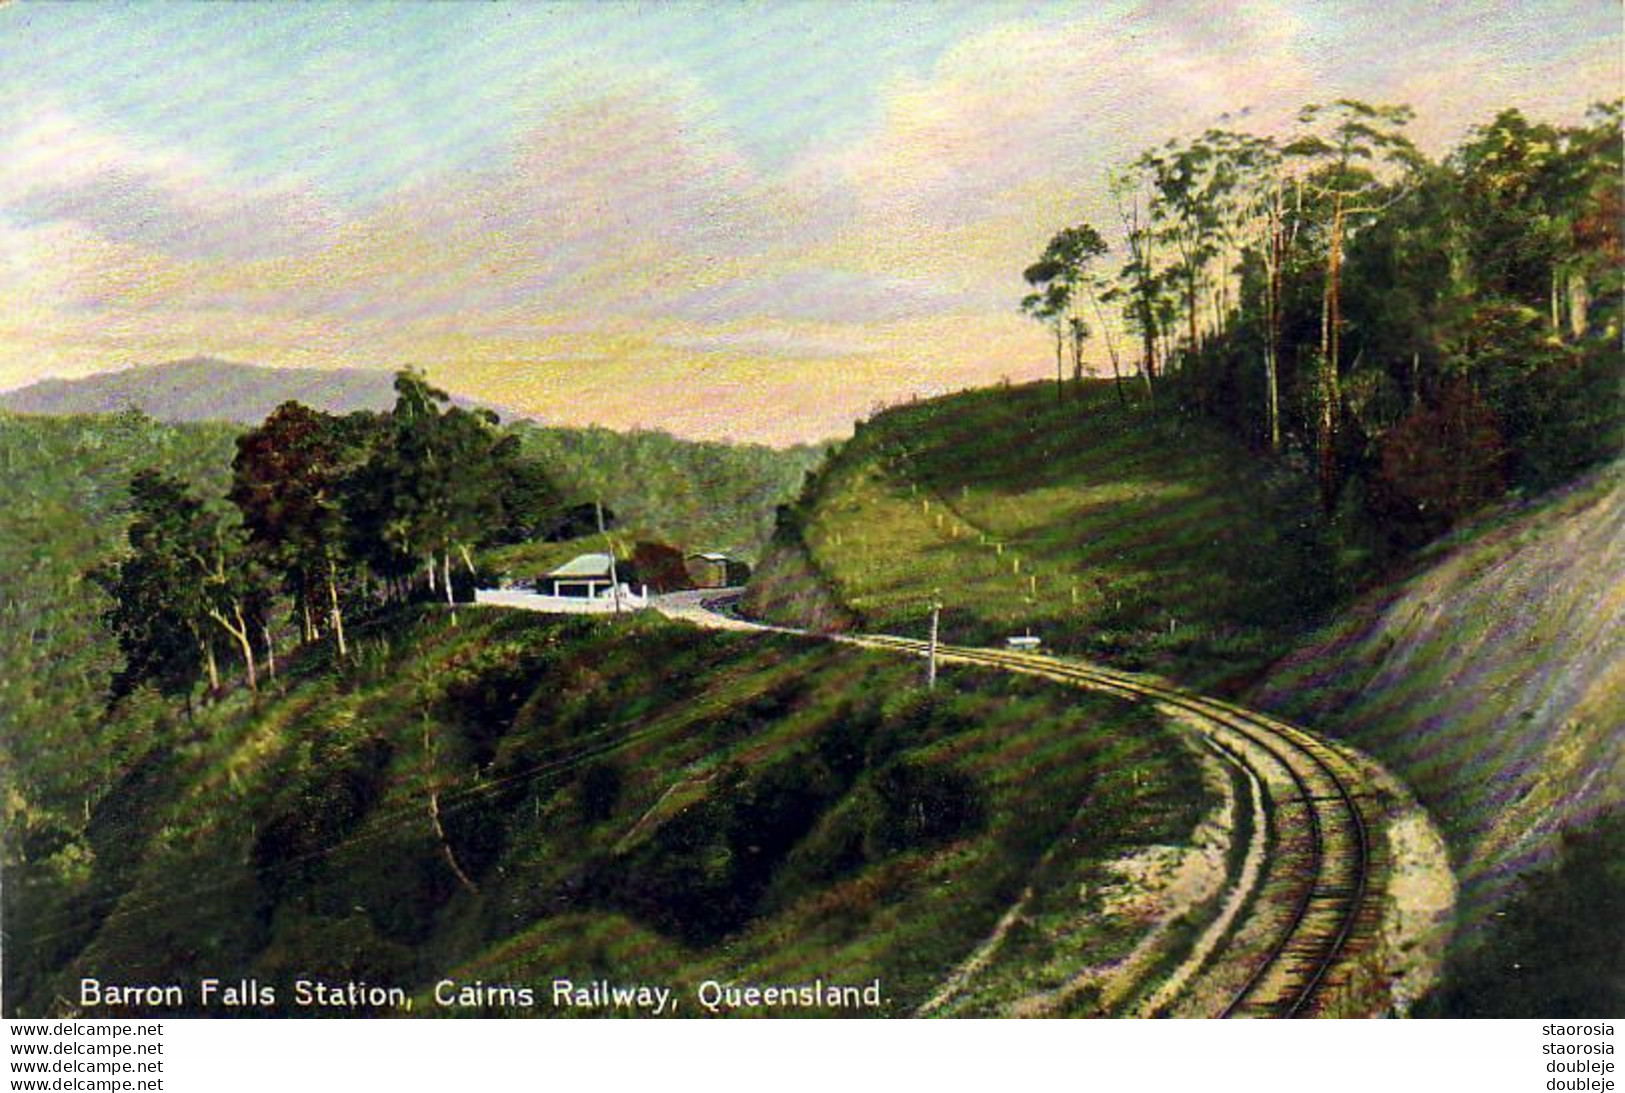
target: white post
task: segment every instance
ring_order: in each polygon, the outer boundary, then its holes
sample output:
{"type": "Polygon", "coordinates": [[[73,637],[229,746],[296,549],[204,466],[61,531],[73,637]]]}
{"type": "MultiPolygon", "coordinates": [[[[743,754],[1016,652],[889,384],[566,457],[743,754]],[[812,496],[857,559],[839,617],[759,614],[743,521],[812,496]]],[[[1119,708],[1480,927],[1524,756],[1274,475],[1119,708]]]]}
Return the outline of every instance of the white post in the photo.
{"type": "Polygon", "coordinates": [[[615,556],[614,544],[609,538],[606,531],[601,501],[595,500],[595,510],[599,532],[604,539],[609,559],[609,566],[615,614],[621,613],[621,595],[615,556]]]}
{"type": "Polygon", "coordinates": [[[937,676],[937,657],[939,622],[941,603],[933,602],[931,606],[931,620],[928,659],[928,669],[927,678],[928,690],[934,690],[937,676]]]}

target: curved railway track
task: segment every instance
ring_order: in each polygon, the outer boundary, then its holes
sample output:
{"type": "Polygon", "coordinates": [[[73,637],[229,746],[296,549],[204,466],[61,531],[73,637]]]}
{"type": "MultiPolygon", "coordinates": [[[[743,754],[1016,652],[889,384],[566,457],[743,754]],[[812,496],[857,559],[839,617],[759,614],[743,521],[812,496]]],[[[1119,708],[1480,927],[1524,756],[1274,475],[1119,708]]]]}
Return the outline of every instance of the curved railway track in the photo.
{"type": "MultiPolygon", "coordinates": [[[[1371,838],[1371,816],[1384,816],[1383,791],[1351,755],[1299,727],[1231,703],[1190,693],[1147,676],[1036,654],[938,644],[939,660],[1015,671],[1159,705],[1194,722],[1225,757],[1266,788],[1264,815],[1270,845],[1263,876],[1241,897],[1246,910],[1238,923],[1214,924],[1214,945],[1193,953],[1173,980],[1142,1013],[1155,1016],[1178,1004],[1182,992],[1176,980],[1186,973],[1206,975],[1216,993],[1226,1001],[1203,1011],[1227,1017],[1297,1017],[1317,1014],[1362,938],[1379,932],[1381,909],[1373,895],[1387,867],[1386,840],[1371,838]]],[[[737,591],[730,594],[694,595],[669,614],[705,625],[807,634],[803,631],[751,622],[736,614],[737,591]]],[[[925,657],[930,650],[926,641],[883,635],[826,635],[838,641],[925,657]]]]}
{"type": "MultiPolygon", "coordinates": [[[[1368,897],[1376,864],[1367,819],[1360,804],[1362,775],[1346,755],[1300,728],[1229,703],[1192,694],[1137,675],[1031,654],[939,645],[939,660],[1001,668],[1154,703],[1183,712],[1196,719],[1224,750],[1272,787],[1268,817],[1273,847],[1269,874],[1251,896],[1255,908],[1266,902],[1281,908],[1271,914],[1272,941],[1238,986],[1232,986],[1222,1016],[1294,1017],[1313,1014],[1371,909],[1368,897]],[[1265,887],[1272,893],[1266,901],[1259,897],[1265,887]]],[[[927,655],[928,643],[912,639],[865,635],[840,639],[867,646],[927,655]]]]}

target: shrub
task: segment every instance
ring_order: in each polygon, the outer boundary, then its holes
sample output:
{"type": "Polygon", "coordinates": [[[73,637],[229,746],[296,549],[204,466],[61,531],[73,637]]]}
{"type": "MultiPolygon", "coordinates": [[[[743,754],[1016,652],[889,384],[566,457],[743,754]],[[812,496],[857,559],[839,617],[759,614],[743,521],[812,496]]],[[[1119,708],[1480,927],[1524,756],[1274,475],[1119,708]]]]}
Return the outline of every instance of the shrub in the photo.
{"type": "Polygon", "coordinates": [[[514,722],[547,667],[548,649],[515,642],[504,642],[479,649],[449,664],[433,686],[438,690],[435,711],[458,727],[469,758],[477,766],[487,766],[494,757],[497,743],[512,729],[514,722]]]}
{"type": "Polygon", "coordinates": [[[1406,545],[1416,545],[1443,532],[1464,517],[1501,496],[1505,489],[1502,437],[1495,416],[1467,382],[1458,380],[1445,387],[1435,404],[1419,406],[1383,438],[1373,501],[1379,512],[1392,522],[1395,536],[1406,545]]]}
{"type": "Polygon", "coordinates": [[[622,793],[624,778],[621,768],[613,762],[608,760],[591,763],[582,773],[577,786],[576,804],[579,817],[585,823],[592,824],[608,819],[614,812],[622,793]]]}
{"type": "Polygon", "coordinates": [[[648,586],[650,590],[661,593],[692,589],[694,585],[688,573],[682,552],[665,543],[650,541],[640,541],[635,544],[631,560],[634,579],[648,586]]]}
{"type": "Polygon", "coordinates": [[[946,763],[903,760],[886,767],[876,775],[873,786],[879,807],[870,813],[865,837],[866,853],[873,860],[897,853],[942,845],[978,831],[986,825],[986,807],[980,788],[972,776],[946,763]]]}

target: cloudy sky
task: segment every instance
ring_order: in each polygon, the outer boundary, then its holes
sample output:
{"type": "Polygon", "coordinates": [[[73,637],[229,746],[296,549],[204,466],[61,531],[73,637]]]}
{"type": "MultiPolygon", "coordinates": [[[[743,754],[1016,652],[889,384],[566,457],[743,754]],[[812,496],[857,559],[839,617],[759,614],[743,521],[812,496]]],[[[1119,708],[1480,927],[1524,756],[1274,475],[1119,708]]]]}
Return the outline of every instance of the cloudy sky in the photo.
{"type": "Polygon", "coordinates": [[[1625,87],[1618,0],[1559,3],[1272,3],[789,3],[580,3],[505,5],[14,5],[0,9],[0,388],[199,355],[298,367],[422,367],[447,387],[558,421],[667,428],[682,435],[787,441],[838,434],[879,402],[1044,373],[1053,358],[1044,332],[1017,314],[1021,271],[1057,227],[1084,217],[1105,226],[1104,176],[1145,148],[1228,119],[1267,132],[1306,102],[1347,95],[1416,107],[1415,137],[1435,153],[1505,105],[1561,122],[1625,87]]]}

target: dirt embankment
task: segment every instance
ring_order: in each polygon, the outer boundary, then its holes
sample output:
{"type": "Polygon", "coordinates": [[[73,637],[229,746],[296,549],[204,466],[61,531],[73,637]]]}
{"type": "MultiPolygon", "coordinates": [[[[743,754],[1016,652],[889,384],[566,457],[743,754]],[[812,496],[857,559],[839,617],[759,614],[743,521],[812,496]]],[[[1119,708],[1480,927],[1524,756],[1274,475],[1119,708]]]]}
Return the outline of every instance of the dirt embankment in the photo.
{"type": "MultiPolygon", "coordinates": [[[[1625,579],[1625,461],[1617,463],[1541,504],[1488,521],[1446,544],[1413,577],[1359,604],[1309,644],[1277,664],[1248,700],[1339,735],[1374,755],[1409,784],[1442,826],[1461,882],[1458,949],[1485,943],[1527,881],[1560,861],[1576,834],[1614,831],[1625,804],[1625,579]]],[[[1575,913],[1608,913],[1595,907],[1575,913]]]]}
{"type": "Polygon", "coordinates": [[[818,633],[839,633],[855,629],[858,620],[840,601],[830,583],[794,530],[781,526],[774,535],[766,554],[752,576],[741,603],[741,608],[748,617],[777,625],[794,627],[818,633]]]}

